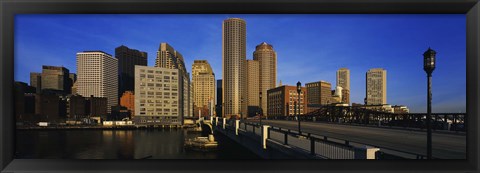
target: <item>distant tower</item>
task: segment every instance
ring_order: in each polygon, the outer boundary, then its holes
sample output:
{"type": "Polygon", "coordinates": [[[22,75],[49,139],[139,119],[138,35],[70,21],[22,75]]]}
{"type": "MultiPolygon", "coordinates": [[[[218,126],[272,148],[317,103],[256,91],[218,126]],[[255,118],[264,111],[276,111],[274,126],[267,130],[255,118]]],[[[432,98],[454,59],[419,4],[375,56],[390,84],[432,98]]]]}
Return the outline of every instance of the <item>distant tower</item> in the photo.
{"type": "Polygon", "coordinates": [[[387,73],[385,69],[379,68],[375,68],[367,71],[366,76],[366,96],[365,101],[367,105],[380,105],[387,104],[387,81],[386,77],[387,73]]]}
{"type": "Polygon", "coordinates": [[[71,88],[73,84],[70,79],[70,74],[68,69],[64,67],[58,66],[48,66],[44,65],[43,67],[42,65],[41,82],[41,86],[42,90],[45,89],[50,89],[55,90],[62,91],[66,94],[71,94],[71,88]]]}
{"type": "MultiPolygon", "coordinates": [[[[262,98],[267,98],[267,90],[271,89],[276,87],[277,75],[277,56],[274,50],[272,45],[265,43],[267,42],[263,42],[256,46],[256,50],[254,52],[253,59],[259,62],[259,80],[260,90],[259,90],[262,94],[262,98]]],[[[267,115],[267,99],[262,99],[261,107],[263,111],[264,115],[267,115]]]]}
{"type": "Polygon", "coordinates": [[[223,33],[222,38],[222,45],[223,53],[222,58],[223,74],[223,98],[224,108],[223,112],[224,116],[238,116],[242,115],[246,116],[247,112],[246,101],[247,97],[246,92],[246,23],[243,19],[237,18],[230,18],[223,21],[223,25],[222,29],[223,33]]]}
{"type": "Polygon", "coordinates": [[[337,71],[336,78],[336,86],[338,86],[342,87],[342,103],[350,104],[350,70],[347,68],[341,68],[337,71]]]}

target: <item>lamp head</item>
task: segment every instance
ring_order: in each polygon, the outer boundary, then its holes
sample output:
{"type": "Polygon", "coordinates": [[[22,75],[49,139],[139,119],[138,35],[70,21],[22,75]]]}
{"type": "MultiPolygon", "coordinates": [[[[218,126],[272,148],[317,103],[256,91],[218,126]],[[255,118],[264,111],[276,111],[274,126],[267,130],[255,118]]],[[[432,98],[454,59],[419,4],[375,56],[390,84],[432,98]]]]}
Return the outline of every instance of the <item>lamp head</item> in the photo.
{"type": "Polygon", "coordinates": [[[428,50],[424,52],[423,57],[424,55],[424,69],[427,74],[431,74],[434,71],[435,67],[436,51],[432,50],[434,49],[429,48],[428,50]]]}

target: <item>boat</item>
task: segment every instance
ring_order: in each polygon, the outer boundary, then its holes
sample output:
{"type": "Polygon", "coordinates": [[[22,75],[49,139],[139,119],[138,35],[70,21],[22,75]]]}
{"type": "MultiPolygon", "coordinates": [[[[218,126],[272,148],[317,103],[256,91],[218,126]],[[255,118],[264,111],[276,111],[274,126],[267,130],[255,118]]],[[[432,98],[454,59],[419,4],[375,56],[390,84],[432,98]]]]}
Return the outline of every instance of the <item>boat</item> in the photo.
{"type": "Polygon", "coordinates": [[[202,128],[200,127],[191,127],[193,128],[189,128],[188,127],[187,132],[198,132],[198,133],[202,132],[202,128]]]}
{"type": "Polygon", "coordinates": [[[186,149],[190,149],[190,150],[206,152],[207,151],[212,151],[217,150],[218,144],[214,139],[213,135],[209,135],[209,137],[198,137],[191,139],[186,139],[184,145],[186,149]]]}

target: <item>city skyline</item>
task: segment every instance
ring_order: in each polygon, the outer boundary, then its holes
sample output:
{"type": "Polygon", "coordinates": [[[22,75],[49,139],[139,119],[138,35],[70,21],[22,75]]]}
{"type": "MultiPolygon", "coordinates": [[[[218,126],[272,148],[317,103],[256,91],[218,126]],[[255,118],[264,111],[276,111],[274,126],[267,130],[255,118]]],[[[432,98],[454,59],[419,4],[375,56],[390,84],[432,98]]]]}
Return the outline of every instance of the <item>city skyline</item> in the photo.
{"type": "MultiPolygon", "coordinates": [[[[362,103],[365,96],[365,73],[372,68],[385,68],[388,72],[387,82],[388,104],[400,104],[408,106],[412,112],[426,112],[426,84],[425,73],[422,68],[422,53],[430,46],[438,52],[438,67],[433,74],[433,112],[465,112],[465,28],[463,15],[277,15],[275,22],[269,20],[273,15],[234,15],[246,20],[247,34],[246,59],[252,59],[255,46],[264,41],[272,44],[278,55],[278,79],[288,85],[293,85],[298,81],[306,83],[322,80],[334,84],[337,70],[342,67],[350,68],[351,80],[350,103],[362,103]],[[296,22],[300,25],[297,30],[289,26],[274,29],[279,31],[263,32],[272,27],[294,21],[297,18],[304,19],[296,22]],[[342,35],[335,35],[335,30],[342,26],[342,21],[357,27],[356,31],[349,30],[342,35]],[[305,27],[314,24],[316,20],[323,21],[312,27],[317,29],[321,26],[326,26],[328,35],[319,31],[313,32],[305,27]],[[386,30],[382,32],[375,32],[379,29],[366,30],[362,23],[379,23],[374,26],[386,30]],[[300,40],[309,40],[308,36],[319,37],[318,43],[311,40],[304,44],[294,44],[290,43],[300,40]],[[279,33],[292,32],[287,39],[279,40],[279,33]],[[378,36],[392,36],[382,41],[378,36]],[[324,44],[321,40],[328,40],[333,44],[324,44]],[[437,38],[440,34],[448,39],[437,38]],[[409,34],[408,30],[418,31],[409,34]],[[366,60],[359,62],[358,57],[366,60]],[[418,42],[407,42],[412,39],[418,42]],[[306,30],[305,34],[299,30],[306,30]],[[399,40],[404,42],[395,44],[399,40]],[[365,42],[371,44],[357,44],[365,42]],[[355,34],[362,36],[357,38],[355,34]],[[401,28],[396,30],[387,29],[401,28]]],[[[231,15],[152,15],[122,15],[88,15],[84,16],[70,15],[56,17],[45,15],[39,18],[35,16],[21,15],[17,19],[15,50],[15,80],[28,82],[30,72],[40,71],[41,65],[63,65],[72,72],[76,71],[74,64],[75,53],[86,50],[101,50],[111,54],[117,46],[124,45],[153,55],[152,47],[158,48],[159,42],[168,42],[181,51],[185,58],[186,67],[190,67],[194,59],[205,59],[210,62],[217,77],[222,75],[221,54],[222,21],[231,15]],[[117,18],[124,20],[125,17],[136,22],[149,22],[148,18],[153,20],[179,17],[179,23],[205,27],[180,28],[178,32],[170,33],[174,27],[163,27],[155,32],[161,33],[164,28],[168,37],[151,38],[147,37],[131,38],[140,35],[139,30],[130,29],[130,39],[109,37],[118,33],[122,30],[113,28],[117,18]],[[94,23],[112,19],[111,24],[83,31],[79,28],[92,26],[65,26],[73,23],[66,21],[72,16],[75,21],[94,23]],[[36,29],[52,30],[37,37],[27,37],[36,29]],[[52,54],[41,50],[48,50],[50,46],[68,47],[64,49],[57,49],[58,53],[52,54]],[[209,43],[200,48],[189,45],[203,41],[209,43]],[[49,36],[54,37],[44,40],[51,44],[39,44],[41,40],[49,36]],[[37,55],[32,59],[26,51],[32,51],[37,55]],[[111,33],[102,33],[105,28],[114,29],[111,33]],[[174,38],[179,32],[188,35],[178,38],[174,38]],[[67,38],[59,42],[54,39],[62,36],[67,38]],[[61,28],[66,31],[58,33],[51,32],[61,28]],[[75,35],[87,37],[82,39],[75,39],[75,35]],[[63,45],[58,44],[65,40],[71,41],[63,45]],[[24,28],[28,24],[33,24],[32,28],[24,28]],[[181,43],[182,38],[185,42],[191,41],[194,43],[181,43]],[[97,40],[97,44],[87,44],[97,40]],[[42,64],[34,63],[42,59],[42,64]],[[188,20],[198,21],[192,24],[188,20]],[[194,33],[203,33],[193,37],[194,33]],[[75,49],[74,54],[68,52],[75,49]],[[200,21],[210,21],[205,24],[200,21]],[[196,28],[201,31],[193,32],[196,28]],[[65,56],[73,58],[68,60],[65,56]]],[[[153,56],[148,58],[148,65],[153,67],[153,56]]]]}

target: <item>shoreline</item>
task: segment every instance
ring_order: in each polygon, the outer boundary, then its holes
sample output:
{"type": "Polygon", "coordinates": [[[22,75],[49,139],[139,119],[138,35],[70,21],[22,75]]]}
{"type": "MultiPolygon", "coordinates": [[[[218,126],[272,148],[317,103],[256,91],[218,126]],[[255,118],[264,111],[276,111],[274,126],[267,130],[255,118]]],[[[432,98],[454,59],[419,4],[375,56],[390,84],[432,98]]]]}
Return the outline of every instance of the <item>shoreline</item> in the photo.
{"type": "Polygon", "coordinates": [[[124,125],[126,126],[49,126],[45,127],[37,126],[30,126],[16,127],[16,130],[123,130],[142,129],[189,129],[194,127],[195,126],[187,125],[166,125],[146,126],[124,125]]]}

